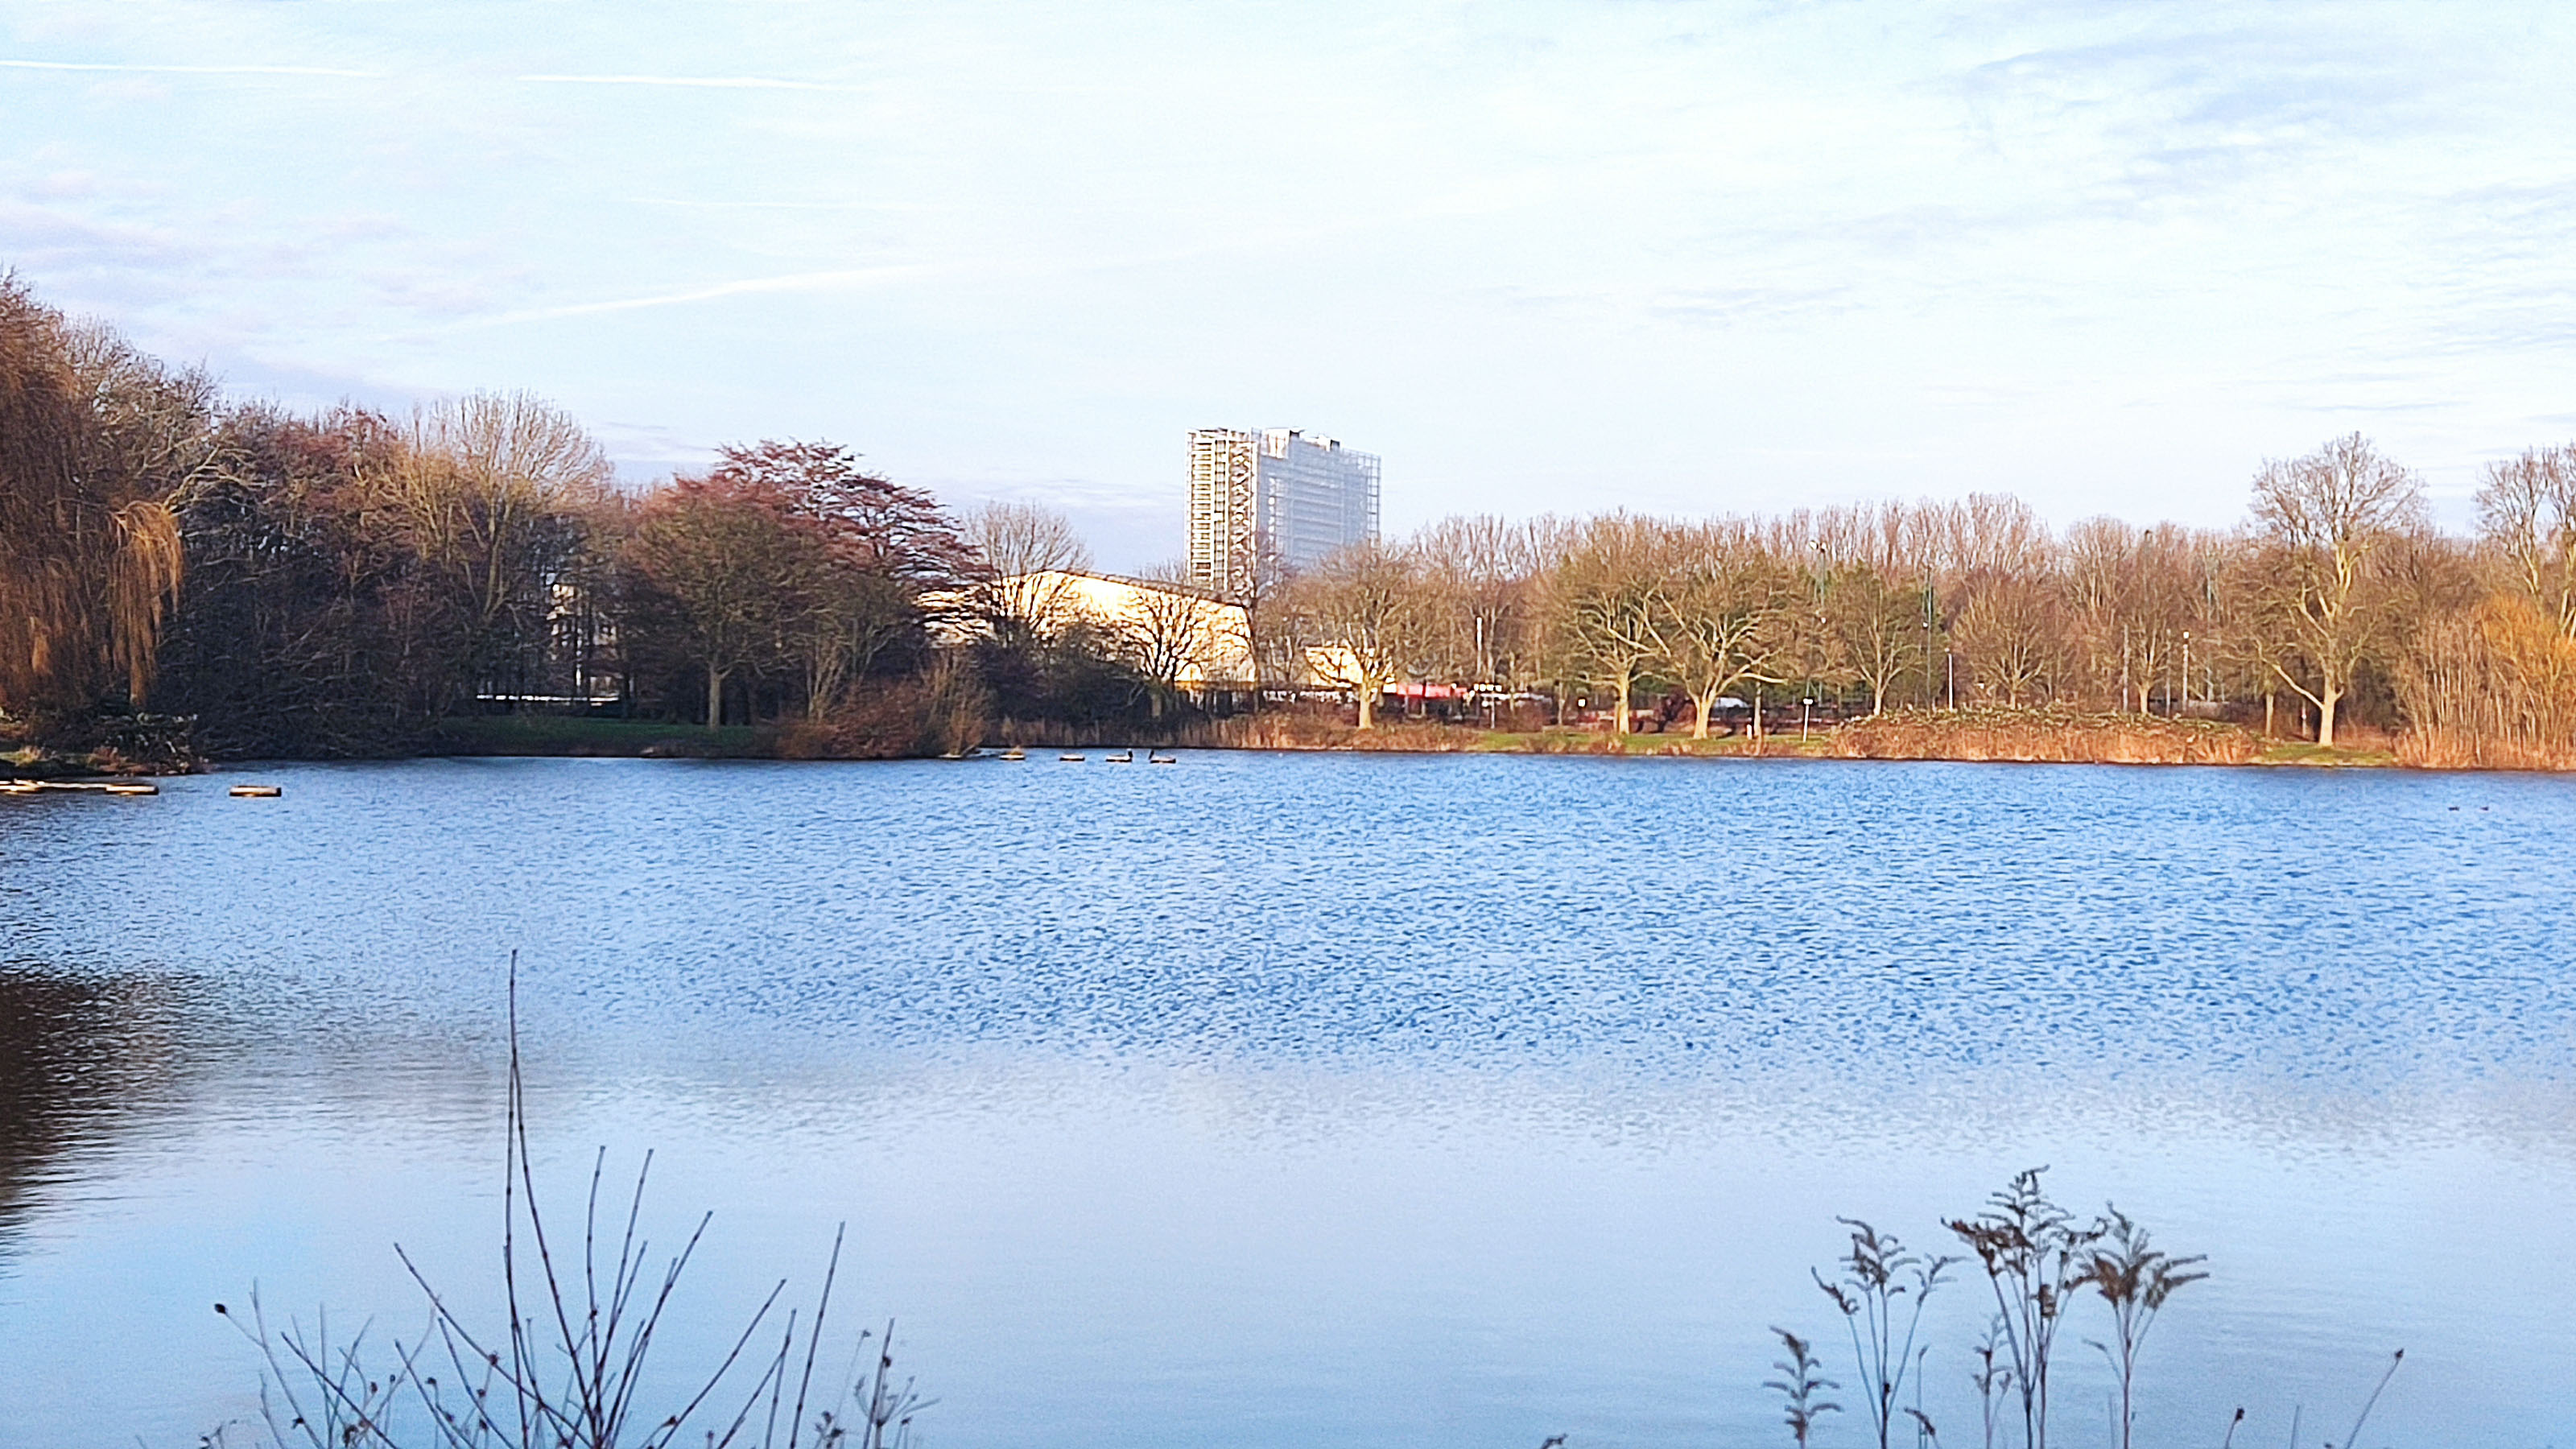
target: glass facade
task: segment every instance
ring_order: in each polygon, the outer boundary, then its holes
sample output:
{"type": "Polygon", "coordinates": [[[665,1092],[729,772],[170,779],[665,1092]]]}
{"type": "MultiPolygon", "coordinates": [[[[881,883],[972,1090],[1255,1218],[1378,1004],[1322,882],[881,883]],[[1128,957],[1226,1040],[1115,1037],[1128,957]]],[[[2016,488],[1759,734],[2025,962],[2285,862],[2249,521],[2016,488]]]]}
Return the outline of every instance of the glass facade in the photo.
{"type": "Polygon", "coordinates": [[[1271,429],[1258,432],[1205,428],[1190,433],[1189,565],[1194,578],[1227,595],[1238,595],[1255,585],[1264,568],[1310,568],[1344,547],[1376,540],[1379,523],[1380,459],[1345,447],[1336,439],[1312,439],[1293,429],[1271,429]]]}

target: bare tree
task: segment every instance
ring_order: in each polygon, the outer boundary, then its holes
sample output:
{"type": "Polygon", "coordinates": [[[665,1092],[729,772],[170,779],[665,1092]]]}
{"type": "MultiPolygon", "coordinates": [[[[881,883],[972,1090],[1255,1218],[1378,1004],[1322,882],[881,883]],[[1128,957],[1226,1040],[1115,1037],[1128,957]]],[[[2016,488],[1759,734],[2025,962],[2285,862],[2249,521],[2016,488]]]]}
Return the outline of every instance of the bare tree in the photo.
{"type": "Polygon", "coordinates": [[[1467,685],[1507,684],[1524,652],[1534,566],[1528,525],[1515,525],[1492,515],[1448,517],[1424,528],[1407,546],[1424,562],[1424,586],[1432,609],[1438,671],[1452,682],[1467,685]]]}
{"type": "Polygon", "coordinates": [[[2338,711],[2369,652],[2380,639],[2388,595],[2373,564],[2395,535],[2422,518],[2421,488],[2414,476],[2355,433],[2330,441],[2304,458],[2268,463],[2254,481],[2254,518],[2270,550],[2257,621],[2293,647],[2302,667],[2275,666],[2280,681],[2318,708],[2317,743],[2333,745],[2338,711]]]}
{"type": "Polygon", "coordinates": [[[1421,604],[1420,565],[1412,555],[1371,542],[1345,548],[1296,582],[1296,595],[1309,664],[1318,674],[1356,696],[1358,728],[1374,729],[1377,702],[1387,689],[1410,674],[1427,651],[1426,613],[1421,604]]]}
{"type": "Polygon", "coordinates": [[[2067,534],[2064,578],[2073,650],[2080,651],[2088,685],[2115,700],[2118,708],[2148,712],[2154,687],[2161,681],[2170,696],[2183,643],[2190,630],[2208,622],[2207,543],[2190,529],[2170,524],[2142,530],[2115,519],[2095,518],[2076,524],[2067,534]]]}
{"type": "Polygon", "coordinates": [[[599,444],[568,414],[529,394],[480,394],[416,409],[391,464],[364,477],[372,510],[385,519],[402,547],[418,558],[454,610],[465,685],[520,679],[546,641],[556,578],[580,551],[580,515],[607,490],[613,473],[599,444]]]}
{"type": "Polygon", "coordinates": [[[2052,562],[2053,546],[2047,527],[2026,502],[2010,495],[1972,494],[1957,503],[1940,507],[1930,525],[1939,531],[1947,569],[1958,574],[2028,575],[2046,568],[2052,562]]]}
{"type": "Polygon", "coordinates": [[[993,502],[971,516],[966,535],[980,561],[982,573],[971,592],[972,607],[998,640],[1017,645],[1047,640],[1071,619],[1071,589],[1065,574],[1088,571],[1092,565],[1088,549],[1065,516],[1035,504],[993,502]]]}
{"type": "Polygon", "coordinates": [[[1888,695],[1899,680],[1922,663],[1928,638],[1926,589],[1896,583],[1878,564],[1856,563],[1835,572],[1826,590],[1826,617],[1848,670],[1869,691],[1872,716],[1883,713],[1888,695]]]}
{"type": "Polygon", "coordinates": [[[1150,687],[1149,702],[1152,716],[1161,719],[1168,702],[1178,698],[1183,675],[1208,668],[1223,645],[1227,610],[1208,594],[1207,586],[1196,581],[1185,563],[1168,563],[1147,572],[1133,593],[1119,631],[1125,650],[1150,687]]]}
{"type": "Polygon", "coordinates": [[[1990,573],[1971,580],[1954,632],[1981,689],[2011,706],[2046,698],[2061,663],[2064,623],[2059,597],[2048,581],[2021,573],[1990,573]]]}
{"type": "Polygon", "coordinates": [[[1574,674],[1611,689],[1615,699],[1614,735],[1629,733],[1634,690],[1665,651],[1655,627],[1662,581],[1664,527],[1652,521],[1621,513],[1595,517],[1576,526],[1550,580],[1552,622],[1565,657],[1574,674]]]}
{"type": "Polygon", "coordinates": [[[2561,632],[2576,638],[2576,444],[2553,448],[2527,450],[2516,458],[2489,464],[2477,500],[2482,532],[2506,559],[2512,583],[2536,606],[2555,619],[2561,632]]]}
{"type": "Polygon", "coordinates": [[[1781,683],[1785,640],[1782,625],[1792,586],[1786,570],[1741,523],[1720,523],[1672,531],[1665,542],[1670,562],[1653,584],[1645,625],[1658,644],[1658,656],[1695,703],[1694,738],[1706,740],[1718,701],[1749,682],[1781,683]]]}

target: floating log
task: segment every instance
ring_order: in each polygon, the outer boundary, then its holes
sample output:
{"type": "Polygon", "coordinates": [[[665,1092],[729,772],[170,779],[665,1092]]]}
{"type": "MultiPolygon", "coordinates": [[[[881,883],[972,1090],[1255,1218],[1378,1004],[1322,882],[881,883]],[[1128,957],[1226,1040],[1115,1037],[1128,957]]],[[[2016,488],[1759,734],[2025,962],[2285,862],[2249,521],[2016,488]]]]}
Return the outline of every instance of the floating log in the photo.
{"type": "Polygon", "coordinates": [[[1116,764],[1132,763],[1134,758],[1132,748],[1104,756],[1105,762],[1116,764]]]}
{"type": "Polygon", "coordinates": [[[282,788],[274,785],[241,784],[230,787],[228,792],[231,796],[239,798],[270,798],[282,796],[282,788]]]}
{"type": "Polygon", "coordinates": [[[1084,762],[1087,757],[1078,753],[1066,753],[1059,756],[1060,762],[1084,762]]]}
{"type": "Polygon", "coordinates": [[[133,781],[84,781],[38,780],[19,778],[0,783],[0,793],[23,794],[54,792],[141,795],[158,794],[158,786],[149,783],[133,781]]]}

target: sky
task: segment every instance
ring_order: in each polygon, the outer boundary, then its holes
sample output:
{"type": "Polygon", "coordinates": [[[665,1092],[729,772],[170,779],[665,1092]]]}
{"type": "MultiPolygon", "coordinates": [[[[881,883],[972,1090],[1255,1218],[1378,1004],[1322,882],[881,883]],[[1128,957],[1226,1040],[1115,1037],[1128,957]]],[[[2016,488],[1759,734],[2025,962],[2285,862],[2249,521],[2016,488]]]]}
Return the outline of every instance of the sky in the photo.
{"type": "Polygon", "coordinates": [[[1187,429],[1297,427],[1382,455],[1390,532],[1454,512],[1727,512],[2010,490],[2051,518],[2234,523],[2259,464],[2357,429],[2423,474],[2439,517],[2463,527],[2483,464],[2576,431],[2576,6],[2408,3],[1887,3],[1877,0],[1548,3],[763,3],[0,0],[0,259],[51,300],[254,395],[312,408],[344,398],[389,407],[481,389],[530,389],[580,416],[638,482],[758,437],[829,438],[950,501],[1037,500],[1072,515],[1106,566],[1137,569],[1181,553],[1187,429]]]}

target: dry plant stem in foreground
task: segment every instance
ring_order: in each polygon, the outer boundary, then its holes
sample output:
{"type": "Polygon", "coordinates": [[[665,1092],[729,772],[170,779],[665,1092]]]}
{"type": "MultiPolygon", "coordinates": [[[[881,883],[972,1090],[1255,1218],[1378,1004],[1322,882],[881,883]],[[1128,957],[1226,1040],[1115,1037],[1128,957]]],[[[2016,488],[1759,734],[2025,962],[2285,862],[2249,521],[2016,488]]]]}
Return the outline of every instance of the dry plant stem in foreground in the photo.
{"type": "Polygon", "coordinates": [[[1850,1231],[1851,1244],[1839,1281],[1829,1281],[1811,1270],[1811,1275],[1845,1318],[1879,1449],[1889,1449],[1901,1391],[1909,1373],[1920,1367],[1915,1348],[1921,1315],[1943,1272],[1956,1260],[1940,1256],[1926,1260],[1912,1253],[1893,1234],[1883,1234],[1864,1221],[1839,1219],[1850,1231]]]}
{"type": "Polygon", "coordinates": [[[1990,1198],[1988,1211],[1975,1218],[1951,1221],[1948,1225],[1974,1252],[1990,1280],[2023,1414],[2025,1449],[2047,1449],[2050,1361],[2069,1300],[2086,1280],[2089,1251],[2096,1235],[2046,1198],[2039,1181],[2044,1168],[2017,1173],[2006,1189],[1990,1198]]]}
{"type": "Polygon", "coordinates": [[[262,1407],[269,1443],[325,1449],[668,1449],[687,1431],[713,1449],[883,1449],[906,1442],[913,1415],[925,1406],[910,1382],[894,1379],[893,1326],[859,1335],[849,1373],[831,1374],[830,1407],[814,1408],[818,1368],[844,1238],[838,1233],[809,1321],[779,1307],[787,1283],[774,1284],[715,1367],[656,1413],[640,1408],[655,1381],[647,1367],[676,1290],[712,1215],[702,1216],[679,1251],[654,1272],[640,1224],[651,1155],[639,1166],[625,1212],[602,1223],[605,1150],[595,1157],[577,1253],[557,1239],[540,1204],[527,1130],[514,955],[511,966],[502,1285],[510,1320],[503,1334],[477,1333],[400,1247],[396,1251],[430,1303],[431,1328],[412,1346],[395,1341],[386,1374],[370,1375],[360,1353],[366,1333],[335,1349],[323,1323],[309,1339],[297,1324],[272,1336],[254,1298],[250,1324],[226,1313],[264,1355],[262,1407]],[[874,1339],[874,1369],[862,1376],[854,1357],[874,1339]]]}
{"type": "MultiPolygon", "coordinates": [[[[2023,1449],[2046,1449],[2052,1353],[2069,1308],[2089,1289],[2104,1303],[2110,1320],[2108,1338],[2087,1340],[2103,1357],[2112,1377],[2113,1445],[2128,1449],[2135,1443],[2137,1374],[2146,1340],[2171,1295],[2209,1275],[2195,1269],[2206,1257],[2173,1255],[2155,1247],[2148,1231],[2113,1205],[2084,1225],[2044,1195],[2039,1168],[2017,1173],[1980,1216],[1946,1223],[1975,1253],[1990,1280],[1997,1310],[1973,1351],[1984,1449],[1996,1449],[1999,1426],[2015,1398],[2023,1409],[2023,1449]]],[[[1878,1445],[1889,1449],[1899,1418],[1912,1420],[1916,1449],[1938,1449],[1938,1433],[1923,1408],[1924,1364],[1930,1351],[1917,1334],[1925,1302],[1955,1258],[1922,1258],[1865,1221],[1840,1217],[1851,1238],[1836,1280],[1810,1273],[1845,1319],[1878,1445]],[[1915,1387],[1911,1405],[1898,1403],[1909,1377],[1915,1387]]],[[[1821,1377],[1807,1341],[1775,1327],[1791,1355],[1764,1386],[1782,1395],[1794,1441],[1807,1446],[1818,1415],[1839,1409],[1816,1396],[1836,1384],[1821,1377]]],[[[2342,1441],[2325,1441],[2321,1449],[2358,1449],[2360,1432],[2405,1356],[2398,1350],[2374,1386],[2342,1441]]],[[[2247,1414],[2240,1406],[2227,1424],[2221,1449],[2231,1449],[2247,1414]]],[[[2293,1405],[2289,1449],[2299,1449],[2302,1413],[2293,1405]]]]}
{"type": "MultiPolygon", "coordinates": [[[[2362,1428],[2394,1374],[2403,1363],[2404,1349],[2398,1349],[2393,1352],[2391,1361],[2365,1401],[2340,1449],[2356,1449],[2362,1428]]],[[[2332,1441],[2328,1441],[2324,1449],[2339,1449],[2332,1441]]],[[[2295,1449],[2295,1433],[2292,1448],[2295,1449]]]]}
{"type": "Polygon", "coordinates": [[[1820,1399],[1822,1391],[1837,1387],[1836,1382],[1822,1377],[1820,1362],[1813,1356],[1810,1343],[1790,1331],[1774,1327],[1771,1331],[1780,1338],[1789,1356],[1772,1366],[1783,1376],[1762,1385],[1782,1395],[1785,1421],[1799,1449],[1806,1449],[1818,1418],[1823,1414],[1841,1411],[1838,1404],[1820,1399]]]}
{"type": "Polygon", "coordinates": [[[2176,1258],[2151,1247],[2148,1233],[2114,1207],[2106,1205],[2106,1216],[2094,1228],[2097,1244],[2087,1260],[2084,1277],[2111,1309],[2114,1329],[2111,1342],[2092,1341],[2112,1367],[2117,1385],[2117,1442],[2120,1449],[2131,1449],[2135,1421],[2134,1394],[2137,1359],[2157,1314],[2175,1290],[2206,1277],[2206,1273],[2183,1271],[2206,1258],[2199,1256],[2176,1258]]]}

